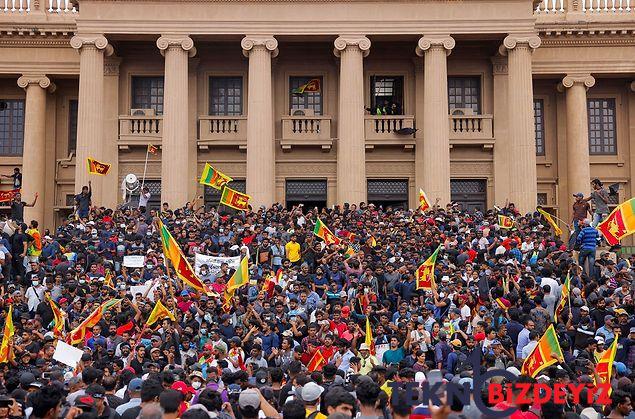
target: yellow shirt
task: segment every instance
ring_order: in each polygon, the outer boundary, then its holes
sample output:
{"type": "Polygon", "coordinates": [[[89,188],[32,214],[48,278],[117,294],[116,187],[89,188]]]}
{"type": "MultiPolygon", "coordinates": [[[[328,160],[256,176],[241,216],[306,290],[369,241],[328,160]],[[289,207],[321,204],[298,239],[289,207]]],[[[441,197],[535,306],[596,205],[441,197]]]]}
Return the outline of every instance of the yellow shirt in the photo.
{"type": "MultiPolygon", "coordinates": [[[[318,411],[317,414],[313,415],[312,419],[327,419],[327,416],[323,414],[318,411]]],[[[310,412],[307,408],[305,411],[306,413],[305,418],[309,418],[312,413],[315,413],[311,411],[310,412]]]]}
{"type": "Polygon", "coordinates": [[[299,243],[295,242],[288,242],[285,246],[286,255],[289,260],[289,261],[293,263],[298,261],[300,259],[301,255],[301,247],[299,243]]]}

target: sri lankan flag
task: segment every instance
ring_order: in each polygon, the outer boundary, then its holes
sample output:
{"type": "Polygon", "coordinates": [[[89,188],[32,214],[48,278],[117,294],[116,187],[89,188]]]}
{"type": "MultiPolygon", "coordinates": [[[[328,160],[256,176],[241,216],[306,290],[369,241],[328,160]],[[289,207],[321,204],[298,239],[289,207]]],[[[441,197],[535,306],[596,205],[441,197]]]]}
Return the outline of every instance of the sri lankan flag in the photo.
{"type": "Polygon", "coordinates": [[[423,212],[424,212],[431,207],[430,202],[422,189],[420,189],[419,192],[419,209],[423,212]]]}
{"type": "Polygon", "coordinates": [[[562,231],[555,221],[551,215],[544,210],[538,206],[537,210],[545,219],[552,227],[554,229],[554,233],[559,236],[562,235],[562,231]]]}
{"type": "Polygon", "coordinates": [[[510,229],[514,226],[514,222],[512,218],[504,215],[498,215],[498,224],[500,228],[506,229],[510,229]]]}
{"type": "Polygon", "coordinates": [[[14,354],[10,347],[10,342],[14,334],[15,330],[13,323],[13,305],[10,305],[5,320],[3,335],[2,341],[0,345],[0,363],[5,363],[9,361],[14,358],[14,354]]]}
{"type": "Polygon", "coordinates": [[[208,163],[206,163],[201,176],[199,183],[201,184],[210,186],[216,189],[221,190],[223,186],[229,182],[233,181],[233,179],[219,171],[213,167],[208,163]]]}
{"type": "Polygon", "coordinates": [[[374,236],[371,236],[369,240],[369,242],[370,246],[374,248],[375,247],[377,246],[377,242],[374,236]]]}
{"type": "Polygon", "coordinates": [[[597,228],[602,234],[610,245],[616,245],[625,237],[635,232],[635,198],[631,198],[631,199],[621,204],[614,209],[607,218],[600,223],[597,228]]]}
{"type": "Polygon", "coordinates": [[[81,343],[85,340],[87,332],[100,321],[104,313],[121,301],[121,299],[112,299],[98,306],[86,319],[70,332],[67,338],[69,344],[74,345],[81,343]]]}
{"type": "Polygon", "coordinates": [[[147,151],[147,153],[151,154],[156,155],[158,151],[158,148],[155,146],[151,144],[148,144],[147,151]]]}
{"type": "Polygon", "coordinates": [[[146,322],[146,326],[151,326],[159,320],[161,320],[165,318],[169,318],[170,320],[175,321],[174,315],[164,306],[160,300],[157,300],[153,309],[149,317],[146,322]]]}
{"type": "Polygon", "coordinates": [[[324,241],[326,245],[336,244],[336,245],[340,244],[340,239],[335,236],[321,220],[317,218],[313,233],[324,241]]]}
{"type": "Polygon", "coordinates": [[[538,374],[541,371],[557,362],[557,359],[552,357],[552,354],[556,354],[559,358],[563,356],[553,324],[550,324],[543,336],[540,339],[534,349],[526,359],[525,359],[521,369],[521,374],[530,376],[535,378],[538,374]]]}
{"type": "Polygon", "coordinates": [[[65,321],[64,316],[58,305],[52,300],[49,295],[48,300],[50,305],[53,312],[54,320],[54,329],[53,327],[54,336],[59,338],[64,335],[65,321]]]}
{"type": "Polygon", "coordinates": [[[90,174],[102,175],[106,175],[109,172],[111,165],[106,163],[100,162],[94,159],[89,157],[88,159],[87,157],[88,166],[88,170],[90,174]]]}
{"type": "Polygon", "coordinates": [[[569,298],[570,292],[570,276],[567,272],[567,276],[563,284],[561,292],[561,297],[559,303],[554,311],[554,321],[556,322],[558,321],[558,317],[564,309],[566,305],[569,298]]]}
{"type": "Polygon", "coordinates": [[[376,351],[373,337],[372,330],[368,316],[366,316],[365,343],[370,349],[370,351],[371,355],[375,355],[376,351]]]}
{"type": "Polygon", "coordinates": [[[226,186],[223,186],[222,193],[220,203],[235,209],[245,211],[249,209],[249,201],[251,197],[249,195],[241,193],[226,186]]]}
{"type": "Polygon", "coordinates": [[[309,362],[307,366],[308,371],[310,372],[317,371],[321,371],[322,367],[327,364],[327,361],[321,353],[318,348],[318,350],[316,350],[313,356],[309,362]]]}
{"type": "Polygon", "coordinates": [[[112,278],[112,274],[110,270],[107,270],[106,275],[104,281],[104,285],[114,290],[114,284],[112,278]]]}
{"type": "Polygon", "coordinates": [[[249,283],[248,259],[246,256],[242,258],[239,266],[227,283],[227,291],[232,292],[237,289],[249,283]]]}
{"type": "Polygon", "coordinates": [[[190,264],[185,257],[178,244],[162,221],[158,219],[158,224],[162,241],[163,251],[166,258],[170,260],[178,277],[187,285],[198,291],[206,293],[206,290],[203,283],[196,275],[190,264]]]}
{"type": "Polygon", "coordinates": [[[599,378],[600,384],[606,383],[610,383],[611,376],[613,364],[616,354],[619,335],[616,335],[609,349],[604,352],[601,358],[597,363],[596,367],[596,371],[599,378]]]}
{"type": "Polygon", "coordinates": [[[292,90],[292,94],[296,94],[298,95],[302,94],[306,92],[320,92],[321,88],[320,84],[320,80],[319,78],[315,78],[310,80],[306,83],[292,90]]]}
{"type": "Polygon", "coordinates": [[[442,246],[439,246],[434,252],[426,261],[421,264],[415,272],[416,280],[416,288],[419,289],[432,290],[434,283],[434,271],[437,255],[442,246]]]}

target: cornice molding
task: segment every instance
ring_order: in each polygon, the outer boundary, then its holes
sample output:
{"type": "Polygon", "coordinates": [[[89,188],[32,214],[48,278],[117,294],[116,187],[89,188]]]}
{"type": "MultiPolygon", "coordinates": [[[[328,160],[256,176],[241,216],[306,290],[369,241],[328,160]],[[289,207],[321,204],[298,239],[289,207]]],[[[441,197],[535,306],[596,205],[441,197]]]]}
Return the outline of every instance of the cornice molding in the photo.
{"type": "Polygon", "coordinates": [[[241,41],[241,46],[243,53],[244,57],[249,57],[250,52],[256,48],[262,48],[271,53],[272,57],[276,57],[279,53],[278,48],[278,41],[274,36],[270,35],[246,35],[241,41]]]}
{"type": "Polygon", "coordinates": [[[70,38],[54,39],[35,39],[28,38],[24,39],[0,39],[0,47],[36,47],[59,48],[71,48],[69,41],[70,38]]]}
{"type": "Polygon", "coordinates": [[[415,53],[420,56],[424,56],[425,52],[433,48],[442,48],[446,50],[446,54],[449,56],[452,50],[456,46],[456,42],[453,37],[449,36],[432,36],[434,37],[427,36],[421,37],[418,41],[417,45],[415,48],[415,53]]]}
{"type": "Polygon", "coordinates": [[[338,37],[334,42],[334,48],[333,52],[336,57],[340,57],[342,51],[346,50],[348,48],[358,48],[362,53],[363,57],[367,57],[370,53],[371,43],[370,39],[363,35],[344,35],[338,37]]]}
{"type": "Polygon", "coordinates": [[[583,47],[604,46],[631,46],[635,45],[635,37],[625,37],[621,36],[617,38],[571,38],[562,36],[564,37],[559,37],[541,38],[542,42],[541,47],[575,47],[579,46],[583,47]]]}

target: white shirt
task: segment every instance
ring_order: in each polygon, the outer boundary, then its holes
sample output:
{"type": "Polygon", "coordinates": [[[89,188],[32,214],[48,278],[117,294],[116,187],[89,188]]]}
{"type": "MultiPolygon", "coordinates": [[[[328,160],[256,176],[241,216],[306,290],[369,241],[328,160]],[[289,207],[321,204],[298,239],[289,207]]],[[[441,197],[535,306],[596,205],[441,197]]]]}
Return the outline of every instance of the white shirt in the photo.
{"type": "Polygon", "coordinates": [[[549,285],[551,289],[549,295],[552,296],[556,296],[558,295],[560,290],[560,286],[556,280],[552,278],[548,277],[543,277],[541,280],[540,285],[541,289],[544,285],[549,285]]]}
{"type": "Polygon", "coordinates": [[[26,291],[25,296],[28,300],[27,302],[29,311],[35,311],[37,306],[44,298],[44,285],[39,285],[37,286],[30,286],[26,291]]]}
{"type": "Polygon", "coordinates": [[[149,192],[147,193],[141,193],[139,199],[139,206],[142,207],[147,207],[148,202],[151,196],[151,193],[149,192]]]}
{"type": "Polygon", "coordinates": [[[538,343],[539,342],[531,340],[522,350],[522,358],[525,359],[529,356],[535,347],[536,347],[538,343]]]}

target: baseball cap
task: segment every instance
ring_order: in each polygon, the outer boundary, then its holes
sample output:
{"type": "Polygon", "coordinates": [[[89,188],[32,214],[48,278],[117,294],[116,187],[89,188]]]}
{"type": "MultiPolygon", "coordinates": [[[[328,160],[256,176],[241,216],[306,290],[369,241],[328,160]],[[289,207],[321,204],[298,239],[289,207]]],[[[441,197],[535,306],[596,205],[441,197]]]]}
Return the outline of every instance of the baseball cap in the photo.
{"type": "Polygon", "coordinates": [[[256,372],[254,376],[255,380],[256,386],[260,387],[266,385],[268,380],[268,372],[263,370],[261,370],[256,372]]]}
{"type": "Polygon", "coordinates": [[[635,333],[635,327],[631,327],[630,330],[629,334],[630,333],[635,333]]]}
{"type": "Polygon", "coordinates": [[[253,409],[258,409],[260,405],[260,394],[254,389],[247,389],[240,393],[238,401],[239,407],[243,409],[250,407],[255,408],[253,409]]]}
{"type": "Polygon", "coordinates": [[[91,409],[95,407],[95,400],[92,396],[88,395],[84,395],[86,396],[77,397],[75,401],[75,406],[80,407],[86,407],[91,408],[91,409]]]}
{"type": "Polygon", "coordinates": [[[177,381],[172,384],[171,389],[176,390],[180,392],[185,396],[188,392],[192,394],[195,394],[196,392],[193,388],[182,381],[177,381]]]}
{"type": "Polygon", "coordinates": [[[316,400],[320,397],[324,390],[324,388],[313,382],[309,382],[302,387],[301,393],[301,397],[303,401],[308,402],[312,402],[316,400]]]}
{"type": "Polygon", "coordinates": [[[100,385],[96,384],[91,384],[86,388],[85,393],[90,396],[97,399],[103,399],[105,396],[106,391],[104,387],[100,385]]]}
{"type": "Polygon", "coordinates": [[[584,194],[580,192],[576,192],[578,193],[574,193],[573,196],[576,197],[584,197],[584,194]]]}
{"type": "Polygon", "coordinates": [[[128,390],[131,391],[140,391],[142,386],[143,380],[139,378],[133,378],[128,385],[128,390]]]}

